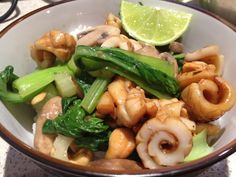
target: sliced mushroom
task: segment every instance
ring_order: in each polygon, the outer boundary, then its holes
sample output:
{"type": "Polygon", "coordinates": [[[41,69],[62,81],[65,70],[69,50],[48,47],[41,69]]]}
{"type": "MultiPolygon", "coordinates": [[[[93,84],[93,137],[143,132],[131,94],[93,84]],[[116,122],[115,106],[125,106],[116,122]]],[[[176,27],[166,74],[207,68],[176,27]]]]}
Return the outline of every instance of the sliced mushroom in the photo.
{"type": "Polygon", "coordinates": [[[38,116],[37,120],[36,121],[36,133],[34,139],[34,147],[39,151],[45,154],[50,155],[50,154],[53,150],[53,144],[55,137],[55,135],[43,134],[42,129],[44,124],[47,119],[54,119],[62,112],[61,103],[61,97],[57,96],[52,98],[43,106],[41,113],[38,116]]]}
{"type": "Polygon", "coordinates": [[[117,36],[112,36],[110,37],[102,43],[101,47],[108,48],[122,48],[120,49],[131,51],[132,49],[132,45],[127,37],[123,35],[115,35],[117,36]]]}
{"type": "Polygon", "coordinates": [[[153,46],[145,44],[143,44],[142,48],[141,48],[137,50],[135,50],[135,53],[140,53],[138,54],[154,57],[158,57],[159,55],[159,51],[153,46]]]}
{"type": "Polygon", "coordinates": [[[174,71],[176,77],[178,73],[178,65],[176,60],[171,54],[167,52],[162,52],[164,53],[160,53],[159,56],[161,59],[165,60],[174,65],[174,71]]]}
{"type": "Polygon", "coordinates": [[[170,43],[169,48],[171,52],[178,53],[183,53],[184,51],[184,47],[182,43],[178,42],[175,41],[175,42],[170,43]]]}
{"type": "Polygon", "coordinates": [[[93,30],[87,34],[83,36],[77,41],[77,45],[81,45],[92,46],[99,45],[101,44],[111,36],[118,35],[120,34],[120,29],[111,25],[102,25],[94,28],[94,30],[93,30]]]}

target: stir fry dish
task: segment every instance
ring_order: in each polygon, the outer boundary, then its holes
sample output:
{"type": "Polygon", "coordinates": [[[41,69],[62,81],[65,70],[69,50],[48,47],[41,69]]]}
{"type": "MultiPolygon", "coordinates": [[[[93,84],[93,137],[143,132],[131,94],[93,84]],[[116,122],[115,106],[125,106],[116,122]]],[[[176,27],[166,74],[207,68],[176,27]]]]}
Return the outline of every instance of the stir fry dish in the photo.
{"type": "Polygon", "coordinates": [[[80,33],[75,37],[68,33],[57,30],[52,30],[43,35],[30,46],[31,56],[38,66],[38,70],[19,78],[14,72],[13,66],[8,66],[0,74],[0,99],[5,102],[30,104],[37,114],[34,126],[34,147],[40,152],[59,159],[83,166],[91,166],[116,170],[156,169],[188,162],[202,157],[213,151],[212,146],[221,133],[221,127],[214,122],[222,116],[234,106],[236,99],[236,92],[230,83],[223,78],[224,58],[218,45],[211,45],[192,52],[184,50],[183,44],[174,40],[164,47],[158,47],[131,37],[123,28],[122,22],[119,17],[109,14],[104,24],[94,27],[80,33]]]}

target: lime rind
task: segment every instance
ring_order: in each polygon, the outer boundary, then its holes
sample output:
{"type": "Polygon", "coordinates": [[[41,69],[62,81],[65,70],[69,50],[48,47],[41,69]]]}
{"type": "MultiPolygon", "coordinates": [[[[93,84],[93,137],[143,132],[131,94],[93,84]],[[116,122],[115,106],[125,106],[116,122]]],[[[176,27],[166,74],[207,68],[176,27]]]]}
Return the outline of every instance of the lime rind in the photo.
{"type": "Polygon", "coordinates": [[[136,39],[153,45],[162,46],[168,44],[173,41],[179,38],[187,29],[191,21],[192,15],[188,13],[174,10],[170,9],[159,8],[157,9],[153,7],[145,6],[141,6],[140,4],[136,4],[122,0],[121,4],[121,8],[120,13],[123,27],[129,34],[131,36],[136,39]],[[156,27],[153,27],[154,24],[156,24],[156,27]]]}

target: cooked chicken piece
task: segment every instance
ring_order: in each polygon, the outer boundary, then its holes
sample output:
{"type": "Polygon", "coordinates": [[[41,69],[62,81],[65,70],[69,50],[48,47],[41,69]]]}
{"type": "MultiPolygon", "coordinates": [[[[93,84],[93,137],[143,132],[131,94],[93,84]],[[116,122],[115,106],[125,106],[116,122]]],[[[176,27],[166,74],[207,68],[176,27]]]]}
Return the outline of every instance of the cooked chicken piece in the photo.
{"type": "Polygon", "coordinates": [[[44,35],[31,46],[31,55],[34,60],[35,60],[39,67],[44,68],[46,68],[52,66],[57,58],[62,62],[64,62],[68,61],[71,57],[75,50],[76,44],[74,37],[66,33],[59,31],[54,30],[49,32],[44,35]]]}

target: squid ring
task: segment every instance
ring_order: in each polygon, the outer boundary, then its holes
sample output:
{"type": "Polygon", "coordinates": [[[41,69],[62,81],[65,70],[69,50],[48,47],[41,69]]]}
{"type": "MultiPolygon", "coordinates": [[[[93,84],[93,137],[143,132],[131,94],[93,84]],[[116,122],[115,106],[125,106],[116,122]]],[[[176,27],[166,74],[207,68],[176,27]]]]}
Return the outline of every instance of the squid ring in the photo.
{"type": "Polygon", "coordinates": [[[220,77],[215,77],[214,81],[210,80],[203,79],[198,83],[193,83],[187,87],[183,90],[181,95],[183,100],[190,109],[189,109],[193,115],[194,119],[200,122],[207,122],[215,120],[231,109],[235,103],[236,99],[236,94],[234,89],[231,84],[224,80],[220,77]],[[219,90],[215,90],[217,89],[214,87],[218,87],[219,90]],[[217,93],[218,95],[215,94],[217,93]]]}

